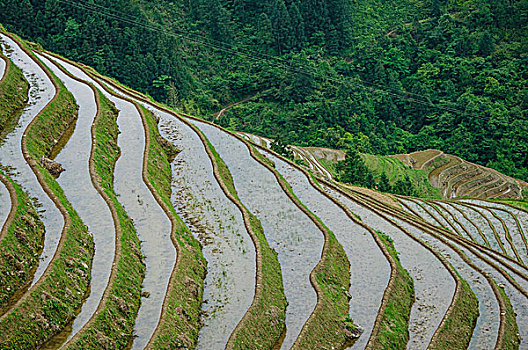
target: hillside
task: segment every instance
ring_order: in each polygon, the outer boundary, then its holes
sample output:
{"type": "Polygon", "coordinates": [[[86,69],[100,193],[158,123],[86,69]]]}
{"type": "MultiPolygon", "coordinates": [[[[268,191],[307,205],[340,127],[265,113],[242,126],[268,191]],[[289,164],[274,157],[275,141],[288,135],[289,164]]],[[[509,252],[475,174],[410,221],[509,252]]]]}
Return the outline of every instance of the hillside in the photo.
{"type": "Polygon", "coordinates": [[[210,120],[223,108],[251,97],[256,97],[225,112],[219,121],[222,126],[271,138],[283,138],[285,142],[298,145],[334,148],[357,147],[361,152],[385,155],[436,149],[528,182],[527,98],[528,0],[503,1],[481,0],[455,1],[429,0],[406,0],[396,3],[379,0],[234,1],[132,0],[108,1],[34,0],[0,2],[0,20],[7,28],[69,58],[89,65],[173,107],[210,120]]]}
{"type": "MultiPolygon", "coordinates": [[[[371,349],[460,349],[473,348],[522,349],[528,347],[528,212],[524,202],[480,199],[430,199],[386,194],[333,181],[324,167],[347,156],[340,152],[318,147],[293,147],[298,161],[292,161],[271,150],[270,139],[234,132],[203,119],[179,112],[86,66],[67,59],[0,29],[0,45],[4,64],[0,65],[0,106],[19,100],[26,107],[9,109],[7,119],[15,121],[0,146],[0,349],[173,349],[184,348],[226,349],[311,349],[334,348],[371,349]]],[[[486,169],[435,150],[398,156],[408,171],[424,172],[422,165],[429,163],[439,179],[450,179],[445,161],[460,160],[464,172],[482,172],[486,169]]],[[[495,182],[517,181],[488,170],[495,182]]],[[[364,156],[364,160],[391,163],[389,157],[364,156]]],[[[487,192],[487,184],[468,193],[487,192]]]]}
{"type": "MultiPolygon", "coordinates": [[[[367,154],[360,154],[363,160],[376,179],[380,178],[381,174],[385,174],[388,182],[393,185],[398,181],[406,177],[410,179],[410,184],[413,188],[417,197],[436,199],[467,198],[496,199],[526,199],[527,183],[504,175],[496,171],[464,160],[437,150],[428,150],[413,153],[388,156],[382,156],[367,154]]],[[[345,151],[316,147],[302,147],[288,145],[292,153],[291,158],[314,173],[327,179],[337,179],[337,163],[345,160],[345,151]]],[[[268,149],[273,149],[273,140],[263,137],[247,133],[239,133],[242,137],[268,149]]]]}

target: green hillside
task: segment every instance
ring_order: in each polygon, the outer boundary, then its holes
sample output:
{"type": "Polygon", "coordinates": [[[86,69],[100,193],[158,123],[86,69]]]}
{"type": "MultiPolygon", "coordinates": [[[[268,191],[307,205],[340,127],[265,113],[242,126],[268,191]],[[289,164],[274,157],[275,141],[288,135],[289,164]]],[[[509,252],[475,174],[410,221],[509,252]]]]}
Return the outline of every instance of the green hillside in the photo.
{"type": "Polygon", "coordinates": [[[74,2],[67,0],[10,0],[0,2],[0,20],[6,27],[72,59],[85,63],[172,106],[193,113],[211,117],[224,106],[265,91],[259,99],[242,104],[223,114],[219,121],[221,125],[274,138],[279,135],[292,144],[340,148],[349,145],[367,153],[392,154],[434,148],[495,169],[514,177],[528,180],[528,125],[526,121],[528,106],[528,1],[469,0],[465,1],[434,0],[430,1],[409,0],[394,2],[375,0],[305,0],[227,1],[137,0],[74,2]]]}

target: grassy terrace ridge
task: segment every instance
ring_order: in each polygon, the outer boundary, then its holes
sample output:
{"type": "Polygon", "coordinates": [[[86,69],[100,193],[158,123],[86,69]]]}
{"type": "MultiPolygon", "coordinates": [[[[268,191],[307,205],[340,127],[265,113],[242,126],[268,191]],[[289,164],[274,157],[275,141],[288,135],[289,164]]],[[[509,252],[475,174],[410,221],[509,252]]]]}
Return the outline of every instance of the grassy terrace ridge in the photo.
{"type": "Polygon", "coordinates": [[[257,282],[254,301],[230,337],[226,349],[246,349],[250,347],[261,349],[269,349],[280,346],[281,338],[285,331],[285,322],[287,302],[285,297],[280,263],[276,252],[269,246],[263,229],[260,220],[247,209],[239,199],[230,170],[213,146],[201,131],[191,123],[184,120],[199,136],[206,148],[216,170],[214,174],[223,190],[227,191],[226,195],[233,201],[242,212],[244,217],[244,222],[255,245],[257,253],[257,282]]]}
{"type": "Polygon", "coordinates": [[[515,350],[519,349],[520,342],[519,335],[519,331],[518,326],[516,322],[516,315],[510,302],[509,298],[503,288],[499,287],[499,291],[505,303],[505,312],[504,319],[505,317],[504,328],[504,339],[499,349],[510,350],[515,350]]]}
{"type": "Polygon", "coordinates": [[[45,231],[44,226],[38,214],[35,206],[26,192],[2,171],[0,171],[0,181],[5,184],[11,195],[15,200],[12,204],[11,213],[1,229],[0,240],[0,312],[11,302],[16,299],[16,294],[20,293],[27,285],[31,280],[38,264],[38,259],[42,250],[45,231]]]}
{"type": "Polygon", "coordinates": [[[91,86],[95,93],[98,111],[92,127],[93,144],[90,160],[90,169],[92,180],[96,179],[96,188],[110,207],[116,230],[116,255],[114,259],[115,264],[111,274],[109,282],[101,303],[96,312],[88,322],[66,346],[70,349],[125,348],[131,339],[136,316],[141,303],[141,288],[145,271],[145,267],[140,249],[140,243],[133,222],[119,201],[113,187],[115,165],[120,155],[120,151],[117,141],[119,132],[116,120],[119,113],[115,107],[102,93],[91,86]]]}
{"type": "Polygon", "coordinates": [[[367,166],[376,176],[380,176],[384,172],[392,185],[398,180],[408,175],[416,191],[417,196],[419,197],[435,199],[443,199],[440,189],[434,187],[429,181],[427,171],[415,169],[404,163],[398,158],[391,156],[384,156],[365,154],[360,155],[364,159],[367,166]]]}
{"type": "Polygon", "coordinates": [[[139,109],[147,135],[146,150],[146,165],[143,176],[155,198],[170,218],[172,226],[171,238],[177,250],[177,260],[170,281],[167,293],[164,301],[162,315],[157,327],[147,347],[157,349],[193,348],[197,345],[198,333],[202,325],[201,320],[201,308],[206,270],[206,261],[203,256],[200,244],[194,237],[188,228],[177,214],[171,202],[171,185],[172,173],[170,162],[178,152],[169,142],[162,138],[159,132],[157,122],[152,114],[143,107],[136,104],[139,109]]]}
{"type": "Polygon", "coordinates": [[[29,85],[21,71],[17,66],[12,63],[10,59],[4,57],[0,52],[0,59],[2,59],[6,62],[6,66],[4,76],[0,78],[0,141],[14,129],[18,121],[18,118],[22,110],[25,106],[28,100],[29,85]]]}
{"type": "Polygon", "coordinates": [[[267,161],[265,157],[252,146],[246,143],[249,147],[251,155],[258,161],[272,171],[283,189],[295,205],[309,217],[324,235],[325,241],[321,259],[310,275],[312,284],[317,292],[318,300],[315,308],[300,333],[292,348],[299,349],[330,347],[343,347],[352,339],[346,335],[348,331],[352,332],[357,331],[352,323],[348,314],[349,302],[346,292],[350,287],[350,263],[343,248],[331,230],[300,201],[289,184],[279,172],[267,161]]]}
{"type": "MultiPolygon", "coordinates": [[[[58,139],[77,117],[77,107],[72,96],[59,81],[40,61],[36,60],[55,85],[56,95],[31,123],[25,131],[22,147],[24,156],[32,168],[45,192],[49,195],[64,217],[65,223],[57,251],[45,272],[36,284],[15,304],[13,308],[0,319],[0,348],[7,349],[36,348],[61,331],[76,315],[89,288],[91,265],[93,254],[93,240],[80,218],[51,174],[37,163],[41,156],[48,155],[53,147],[53,140],[58,139]]],[[[22,49],[35,59],[23,42],[11,35],[6,33],[21,44],[22,49]]]]}
{"type": "Polygon", "coordinates": [[[378,235],[386,246],[390,254],[396,262],[397,267],[394,276],[394,282],[387,306],[383,311],[380,320],[380,326],[378,329],[378,333],[371,336],[372,340],[367,348],[370,349],[405,349],[409,339],[409,333],[408,328],[411,310],[415,300],[414,287],[414,282],[408,271],[404,269],[398,257],[399,253],[395,250],[392,239],[387,235],[378,231],[378,235]]]}
{"type": "MultiPolygon", "coordinates": [[[[409,223],[408,216],[404,215],[398,215],[394,207],[389,208],[385,205],[374,201],[357,199],[354,195],[357,195],[363,199],[366,197],[349,189],[345,191],[334,185],[330,185],[330,187],[336,189],[353,201],[371,210],[375,213],[389,222],[432,253],[440,260],[456,281],[455,293],[451,303],[439,327],[436,331],[429,346],[430,348],[439,349],[466,349],[459,344],[469,344],[479,314],[478,307],[478,299],[465,280],[460,276],[456,270],[443,256],[429,245],[424,243],[405,228],[391,218],[393,216],[409,223]],[[456,347],[444,347],[445,344],[450,344],[456,347]],[[380,206],[384,208],[382,213],[379,209],[380,206]],[[389,213],[389,216],[385,215],[385,211],[389,213]]],[[[467,264],[479,271],[482,271],[468,260],[466,256],[444,238],[428,231],[435,237],[455,250],[467,264]]]]}
{"type": "Polygon", "coordinates": [[[461,284],[460,294],[452,308],[453,311],[437,331],[429,347],[431,349],[467,349],[469,345],[479,315],[478,300],[475,294],[472,290],[467,282],[459,275],[459,280],[461,284]]]}

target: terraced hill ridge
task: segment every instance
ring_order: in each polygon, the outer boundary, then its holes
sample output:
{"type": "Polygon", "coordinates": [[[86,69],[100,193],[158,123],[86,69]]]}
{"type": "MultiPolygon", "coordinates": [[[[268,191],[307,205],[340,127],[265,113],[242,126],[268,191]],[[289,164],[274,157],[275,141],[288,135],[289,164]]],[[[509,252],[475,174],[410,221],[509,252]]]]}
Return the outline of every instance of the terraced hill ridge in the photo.
{"type": "MultiPolygon", "coordinates": [[[[427,150],[408,154],[401,154],[390,156],[378,156],[366,154],[361,155],[369,169],[377,176],[384,172],[392,183],[404,176],[409,176],[419,189],[418,192],[428,197],[440,196],[445,199],[460,198],[501,199],[525,199],[528,192],[528,183],[502,174],[495,170],[466,161],[458,157],[446,154],[438,150],[427,150]]],[[[289,146],[296,160],[317,175],[330,179],[335,178],[335,166],[337,162],[345,159],[345,151],[325,148],[289,146]]],[[[267,148],[271,148],[273,140],[268,138],[241,132],[241,136],[250,141],[267,148]]]]}
{"type": "Polygon", "coordinates": [[[272,140],[245,133],[235,133],[205,120],[178,112],[83,65],[72,62],[0,29],[0,106],[7,106],[0,115],[7,122],[0,144],[0,349],[528,349],[528,205],[520,199],[527,184],[434,150],[390,157],[362,156],[370,168],[396,175],[407,171],[426,179],[444,194],[432,199],[397,196],[335,182],[332,167],[345,156],[341,151],[311,147],[292,147],[296,159],[292,161],[271,150],[272,140]]]}

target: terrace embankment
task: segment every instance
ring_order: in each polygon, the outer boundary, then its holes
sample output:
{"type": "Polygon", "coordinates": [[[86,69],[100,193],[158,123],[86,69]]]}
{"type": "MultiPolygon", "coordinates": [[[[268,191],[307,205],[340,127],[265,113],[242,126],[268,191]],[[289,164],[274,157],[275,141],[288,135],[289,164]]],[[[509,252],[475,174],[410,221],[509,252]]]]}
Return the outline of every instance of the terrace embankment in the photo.
{"type": "Polygon", "coordinates": [[[31,284],[37,281],[46,269],[53,256],[58,244],[64,223],[64,219],[60,212],[41,186],[32,169],[26,161],[21,146],[25,130],[37,115],[45,108],[55,95],[56,89],[50,78],[45,72],[13,38],[0,32],[0,40],[3,50],[7,56],[21,71],[29,85],[28,99],[26,107],[20,115],[17,126],[3,139],[0,149],[0,157],[2,166],[16,173],[13,178],[28,194],[31,198],[35,198],[39,208],[39,214],[46,230],[41,256],[31,284]]]}
{"type": "Polygon", "coordinates": [[[277,250],[279,260],[283,272],[284,290],[289,304],[286,315],[286,336],[283,344],[284,348],[291,347],[301,331],[302,327],[311,314],[317,302],[317,295],[310,282],[310,274],[319,261],[323,245],[323,237],[318,229],[292,202],[284,192],[271,172],[251,157],[248,148],[233,136],[226,134],[212,126],[192,120],[208,138],[231,172],[238,195],[251,212],[257,213],[271,247],[277,250]]]}
{"type": "Polygon", "coordinates": [[[65,132],[77,120],[77,107],[72,96],[55,76],[38,60],[30,52],[23,42],[14,43],[25,55],[25,59],[33,60],[44,73],[52,85],[53,96],[31,121],[22,135],[22,152],[25,160],[30,166],[40,185],[60,212],[64,222],[59,242],[53,257],[43,273],[27,292],[15,303],[9,311],[0,318],[0,348],[28,348],[39,346],[59,332],[74,318],[89,288],[91,259],[93,255],[93,241],[85,226],[60,187],[51,174],[40,163],[41,157],[49,157],[56,144],[64,145],[60,141],[65,132]]]}
{"type": "Polygon", "coordinates": [[[21,69],[14,65],[10,59],[6,57],[0,52],[0,144],[2,143],[2,139],[16,127],[21,113],[23,109],[28,101],[29,85],[22,72],[21,69]]]}

